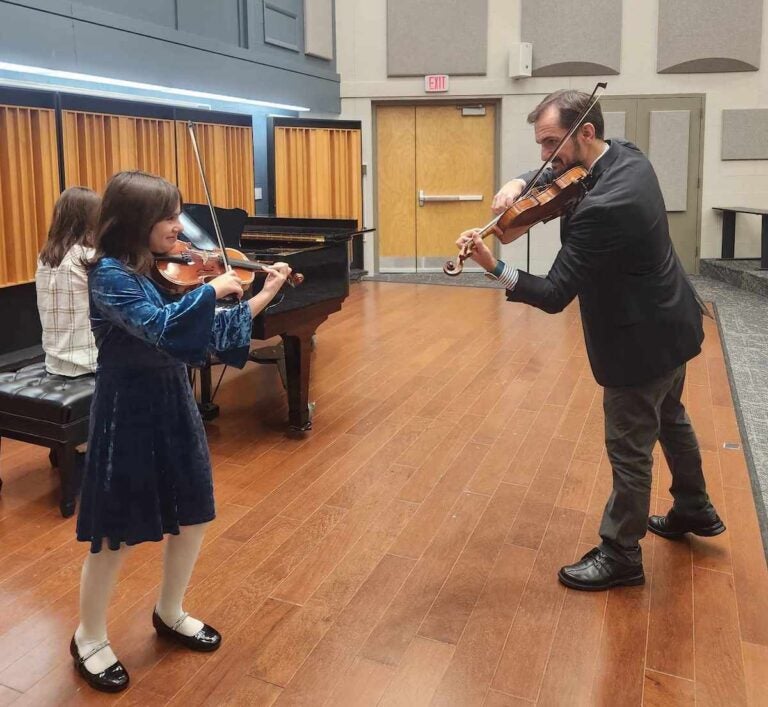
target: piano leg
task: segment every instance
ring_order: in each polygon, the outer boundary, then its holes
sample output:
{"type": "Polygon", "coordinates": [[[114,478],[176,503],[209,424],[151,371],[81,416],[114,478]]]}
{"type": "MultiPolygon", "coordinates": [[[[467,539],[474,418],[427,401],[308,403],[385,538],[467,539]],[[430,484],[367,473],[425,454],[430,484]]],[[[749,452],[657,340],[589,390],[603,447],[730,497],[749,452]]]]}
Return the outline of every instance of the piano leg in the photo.
{"type": "Polygon", "coordinates": [[[199,368],[200,386],[200,400],[197,405],[203,420],[208,421],[215,419],[219,414],[219,406],[212,402],[211,369],[211,365],[204,365],[199,368]]]}
{"type": "Polygon", "coordinates": [[[314,328],[296,332],[281,334],[284,344],[289,412],[289,424],[291,429],[297,431],[306,431],[312,428],[309,405],[309,391],[310,361],[314,328]]]}

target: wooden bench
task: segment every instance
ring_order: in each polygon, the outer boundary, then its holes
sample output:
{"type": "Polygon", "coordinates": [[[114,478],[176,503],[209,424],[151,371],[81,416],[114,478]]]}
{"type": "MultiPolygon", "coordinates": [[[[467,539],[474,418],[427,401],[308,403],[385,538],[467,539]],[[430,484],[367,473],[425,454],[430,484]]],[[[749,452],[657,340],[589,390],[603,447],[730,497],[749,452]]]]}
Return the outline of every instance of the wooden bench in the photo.
{"type": "Polygon", "coordinates": [[[0,373],[0,441],[5,437],[51,448],[51,464],[58,466],[61,479],[61,492],[60,511],[65,518],[73,515],[81,480],[81,471],[77,462],[76,446],[87,442],[90,408],[95,386],[95,377],[90,375],[73,378],[47,374],[43,363],[37,363],[14,372],[0,373]]]}
{"type": "Polygon", "coordinates": [[[714,210],[718,210],[723,212],[721,259],[735,259],[735,222],[737,213],[742,213],[758,215],[762,216],[761,236],[760,269],[764,270],[768,269],[768,210],[749,207],[713,207],[714,210]]]}

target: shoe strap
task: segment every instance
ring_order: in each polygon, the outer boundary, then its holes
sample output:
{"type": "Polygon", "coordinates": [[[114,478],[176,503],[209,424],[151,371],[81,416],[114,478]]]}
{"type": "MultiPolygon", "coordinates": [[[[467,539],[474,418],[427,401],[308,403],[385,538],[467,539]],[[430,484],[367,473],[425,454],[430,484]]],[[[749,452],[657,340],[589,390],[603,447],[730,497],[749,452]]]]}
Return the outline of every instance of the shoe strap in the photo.
{"type": "MultiPolygon", "coordinates": [[[[86,655],[79,658],[79,663],[83,664],[89,659],[102,650],[110,645],[110,640],[104,640],[89,651],[86,655]]],[[[79,646],[77,649],[79,654],[79,646]]]]}
{"type": "Polygon", "coordinates": [[[189,612],[183,612],[171,628],[173,631],[177,631],[184,622],[189,615],[189,612]]]}

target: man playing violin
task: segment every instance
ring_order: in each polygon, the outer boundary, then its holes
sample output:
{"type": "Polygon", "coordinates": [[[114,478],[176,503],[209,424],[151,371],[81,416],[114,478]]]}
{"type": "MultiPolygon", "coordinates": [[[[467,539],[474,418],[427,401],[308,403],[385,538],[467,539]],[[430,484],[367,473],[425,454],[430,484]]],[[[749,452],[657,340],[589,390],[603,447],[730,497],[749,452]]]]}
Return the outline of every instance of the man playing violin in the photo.
{"type": "MultiPolygon", "coordinates": [[[[697,438],[681,401],[687,362],[700,352],[703,339],[702,307],[672,247],[662,193],[650,161],[632,144],[620,139],[603,140],[604,120],[597,102],[581,124],[552,160],[552,170],[544,170],[538,183],[546,184],[575,164],[586,168],[585,195],[561,220],[562,245],[548,274],[540,278],[497,261],[476,230],[465,231],[456,242],[462,250],[473,249],[469,256],[506,286],[508,301],[526,303],[550,313],[560,312],[578,295],[588,358],[596,381],[604,388],[605,446],[613,471],[613,488],[600,525],[601,543],[576,563],[562,567],[557,575],[563,584],[579,590],[602,590],[613,586],[642,584],[644,580],[640,542],[648,530],[672,540],[689,533],[714,537],[726,529],[708,498],[697,438]],[[652,450],[659,440],[672,475],[673,507],[666,516],[649,516],[652,472],[652,450]]],[[[543,160],[548,161],[560,142],[591,102],[588,94],[563,89],[547,96],[529,115],[543,160]]],[[[505,184],[492,201],[495,213],[504,212],[523,192],[533,172],[505,184]]],[[[496,233],[504,244],[522,234],[511,230],[496,233]]]]}

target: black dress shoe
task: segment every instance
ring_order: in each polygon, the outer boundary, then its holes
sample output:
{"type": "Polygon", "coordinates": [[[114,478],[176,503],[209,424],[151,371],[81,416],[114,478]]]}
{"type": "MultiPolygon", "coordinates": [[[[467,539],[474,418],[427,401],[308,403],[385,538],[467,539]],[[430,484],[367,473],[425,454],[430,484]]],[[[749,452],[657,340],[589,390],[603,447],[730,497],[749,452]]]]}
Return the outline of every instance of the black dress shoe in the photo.
{"type": "Polygon", "coordinates": [[[78,647],[73,636],[70,646],[70,652],[73,658],[75,667],[88,684],[96,690],[113,693],[121,691],[127,687],[130,681],[129,675],[120,661],[117,661],[100,673],[91,673],[85,666],[85,661],[110,644],[108,640],[101,643],[83,657],[80,656],[78,647]]]}
{"type": "Polygon", "coordinates": [[[159,636],[163,636],[171,639],[192,650],[203,652],[215,651],[220,647],[222,638],[220,633],[210,626],[206,624],[193,636],[187,636],[181,633],[177,630],[188,616],[185,611],[172,627],[167,626],[158,615],[155,608],[152,619],[153,625],[159,636]]]}
{"type": "Polygon", "coordinates": [[[558,574],[559,581],[569,587],[580,590],[591,591],[600,591],[616,586],[623,586],[642,585],[645,581],[642,565],[631,565],[620,563],[604,553],[598,548],[592,548],[579,562],[562,567],[558,574]]]}
{"type": "Polygon", "coordinates": [[[723,522],[714,511],[706,516],[692,517],[685,517],[671,511],[665,516],[652,515],[648,519],[648,529],[655,534],[668,539],[681,539],[687,532],[698,536],[711,537],[721,534],[726,528],[723,522]]]}

